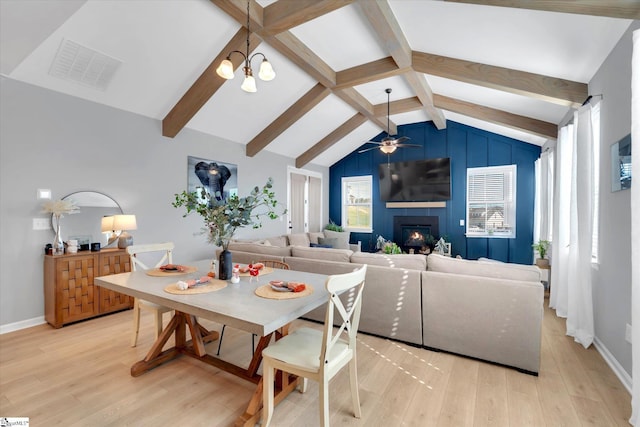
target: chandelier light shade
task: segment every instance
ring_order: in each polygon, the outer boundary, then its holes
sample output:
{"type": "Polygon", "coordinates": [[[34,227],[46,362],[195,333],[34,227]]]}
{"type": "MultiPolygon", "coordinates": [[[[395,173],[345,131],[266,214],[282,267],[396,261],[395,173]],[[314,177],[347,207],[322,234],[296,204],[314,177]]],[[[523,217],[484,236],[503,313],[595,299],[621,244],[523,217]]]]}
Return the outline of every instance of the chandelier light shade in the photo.
{"type": "Polygon", "coordinates": [[[226,59],[222,61],[216,71],[219,76],[225,79],[229,80],[234,78],[234,68],[230,58],[232,54],[237,53],[243,56],[245,62],[243,69],[245,77],[241,87],[242,90],[251,93],[257,92],[256,82],[252,72],[251,63],[255,56],[260,55],[263,59],[259,70],[258,77],[264,81],[270,81],[274,79],[276,75],[271,64],[263,53],[257,52],[250,56],[250,42],[249,38],[250,32],[250,17],[249,0],[247,3],[247,29],[246,54],[237,50],[232,51],[228,54],[226,59]]]}
{"type": "Polygon", "coordinates": [[[391,154],[396,151],[397,146],[395,145],[382,145],[381,144],[380,149],[384,154],[391,154]]]}

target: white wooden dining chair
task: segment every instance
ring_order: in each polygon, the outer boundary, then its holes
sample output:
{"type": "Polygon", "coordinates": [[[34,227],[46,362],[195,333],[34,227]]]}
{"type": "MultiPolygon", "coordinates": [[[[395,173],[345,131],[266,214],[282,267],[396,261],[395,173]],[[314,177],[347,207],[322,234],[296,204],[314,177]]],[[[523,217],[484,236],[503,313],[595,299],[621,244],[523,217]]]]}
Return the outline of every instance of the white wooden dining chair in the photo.
{"type": "Polygon", "coordinates": [[[271,344],[263,352],[263,403],[262,426],[267,427],[271,421],[274,405],[274,384],[275,370],[279,370],[299,377],[299,386],[304,393],[306,387],[306,379],[312,379],[319,383],[320,426],[329,426],[328,389],[329,382],[344,366],[349,365],[350,384],[351,394],[355,417],[361,418],[357,375],[356,338],[359,323],[367,264],[352,273],[328,276],[325,285],[329,295],[323,331],[304,327],[297,329],[271,344]],[[339,328],[334,328],[334,309],[338,313],[341,324],[339,328]],[[339,295],[346,291],[348,306],[344,306],[339,295]]]}
{"type": "MultiPolygon", "coordinates": [[[[146,270],[159,267],[163,265],[172,263],[172,252],[174,248],[174,243],[168,242],[166,243],[152,244],[132,245],[127,247],[127,251],[130,257],[132,271],[142,270],[146,270]],[[137,255],[151,253],[151,257],[161,257],[153,267],[148,267],[137,255]]],[[[136,348],[140,324],[140,311],[143,309],[154,313],[155,331],[155,338],[157,339],[161,332],[163,327],[163,314],[172,311],[172,309],[147,301],[135,298],[134,307],[133,329],[131,341],[131,346],[136,348]]]]}

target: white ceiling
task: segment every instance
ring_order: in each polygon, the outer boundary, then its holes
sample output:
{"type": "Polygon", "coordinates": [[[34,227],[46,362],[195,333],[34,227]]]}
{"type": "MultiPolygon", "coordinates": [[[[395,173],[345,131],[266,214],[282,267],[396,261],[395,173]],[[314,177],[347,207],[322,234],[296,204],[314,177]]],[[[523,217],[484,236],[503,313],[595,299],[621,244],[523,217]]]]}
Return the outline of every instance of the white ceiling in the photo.
{"type": "MultiPolygon", "coordinates": [[[[152,118],[162,120],[240,28],[240,24],[208,0],[0,0],[0,56],[2,74],[14,79],[152,118]],[[48,75],[53,59],[64,38],[122,61],[109,87],[103,91],[48,75]]],[[[588,83],[632,21],[625,19],[435,1],[387,0],[412,50],[575,81],[588,83]]],[[[236,69],[236,78],[225,83],[192,118],[186,127],[246,145],[318,82],[264,41],[255,50],[266,54],[278,75],[271,83],[257,79],[258,92],[251,95],[240,90],[241,71],[236,69]]],[[[390,56],[356,1],[289,30],[336,72],[390,56]]],[[[433,93],[556,124],[569,112],[571,108],[528,97],[425,74],[433,93]]],[[[295,159],[351,117],[357,112],[336,95],[331,94],[267,145],[266,149],[295,159]]],[[[383,130],[371,122],[366,122],[311,161],[328,167],[383,130]]],[[[417,96],[403,76],[395,76],[356,86],[356,90],[373,105],[386,103],[385,88],[392,88],[391,101],[417,96]]],[[[542,146],[546,138],[443,110],[448,119],[542,146]]],[[[430,120],[424,109],[390,116],[397,125],[430,120]]],[[[258,0],[259,6],[266,7],[274,1],[258,0]]]]}

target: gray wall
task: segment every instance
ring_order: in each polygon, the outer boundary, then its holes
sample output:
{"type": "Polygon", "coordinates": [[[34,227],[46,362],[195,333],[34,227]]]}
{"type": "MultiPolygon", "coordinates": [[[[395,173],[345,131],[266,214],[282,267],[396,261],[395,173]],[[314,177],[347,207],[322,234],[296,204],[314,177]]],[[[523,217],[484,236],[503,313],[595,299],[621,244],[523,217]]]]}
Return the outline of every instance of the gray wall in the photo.
{"type": "MultiPolygon", "coordinates": [[[[631,324],[631,239],[630,232],[631,222],[630,191],[611,192],[610,146],[631,132],[631,78],[632,34],[633,30],[640,28],[640,22],[635,20],[589,84],[589,94],[603,94],[601,116],[600,218],[600,263],[597,270],[593,270],[593,288],[595,333],[598,341],[605,346],[627,373],[631,376],[632,368],[631,344],[624,340],[626,323],[631,324]]],[[[640,185],[640,176],[635,175],[633,185],[640,185]]],[[[633,149],[640,149],[640,142],[635,140],[633,149]]]]}
{"type": "MultiPolygon", "coordinates": [[[[186,188],[188,155],[238,164],[239,195],[246,195],[254,185],[264,185],[269,176],[274,178],[277,199],[286,206],[287,198],[287,166],[294,166],[294,159],[264,152],[252,158],[245,157],[243,145],[185,129],[172,139],[161,136],[161,121],[151,119],[0,77],[0,326],[21,322],[30,323],[44,315],[43,282],[43,247],[53,240],[53,231],[32,231],[32,218],[47,216],[41,212],[42,201],[36,200],[36,189],[51,188],[54,200],[80,190],[94,190],[107,194],[118,202],[125,212],[136,214],[138,227],[132,234],[136,243],[172,241],[176,244],[174,261],[180,263],[214,256],[215,248],[207,243],[205,236],[195,235],[203,224],[198,216],[182,218],[183,211],[171,207],[172,196],[186,188]]],[[[240,238],[259,237],[285,234],[287,221],[265,219],[261,230],[243,229],[236,235],[240,238]]],[[[323,174],[323,199],[328,201],[328,168],[310,166],[306,169],[323,174]]],[[[329,217],[324,202],[323,222],[329,217]]]]}

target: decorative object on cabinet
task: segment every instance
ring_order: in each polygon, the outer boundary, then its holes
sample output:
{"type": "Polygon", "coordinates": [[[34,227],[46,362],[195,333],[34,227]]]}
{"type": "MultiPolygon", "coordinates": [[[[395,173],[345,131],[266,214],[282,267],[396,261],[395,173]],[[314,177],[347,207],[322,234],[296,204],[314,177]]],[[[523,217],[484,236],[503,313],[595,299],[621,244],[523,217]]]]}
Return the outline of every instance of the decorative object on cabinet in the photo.
{"type": "Polygon", "coordinates": [[[94,281],[95,277],[126,272],[131,270],[129,257],[125,250],[115,249],[105,249],[99,252],[79,252],[75,254],[57,255],[45,255],[44,266],[45,320],[55,328],[59,328],[67,324],[113,312],[131,308],[134,300],[129,296],[95,286],[94,281]]]}
{"type": "Polygon", "coordinates": [[[128,214],[126,215],[115,215],[113,222],[113,228],[116,230],[120,230],[120,235],[118,239],[118,248],[123,249],[133,244],[133,238],[128,232],[128,231],[137,229],[137,224],[135,215],[128,214]]]}
{"type": "Polygon", "coordinates": [[[60,221],[63,216],[73,214],[79,212],[79,209],[75,202],[71,199],[62,200],[48,201],[43,204],[43,212],[52,214],[52,227],[55,232],[54,240],[52,246],[54,255],[60,255],[64,253],[64,246],[61,231],[61,226],[60,221]]]}

